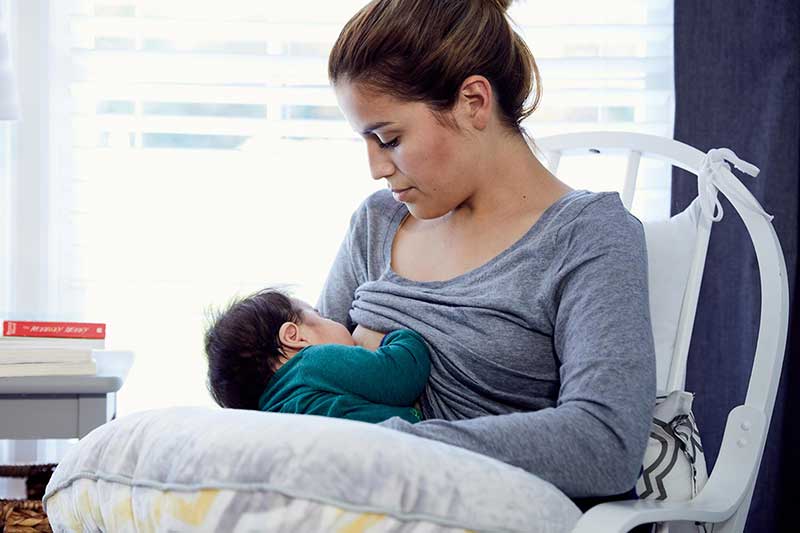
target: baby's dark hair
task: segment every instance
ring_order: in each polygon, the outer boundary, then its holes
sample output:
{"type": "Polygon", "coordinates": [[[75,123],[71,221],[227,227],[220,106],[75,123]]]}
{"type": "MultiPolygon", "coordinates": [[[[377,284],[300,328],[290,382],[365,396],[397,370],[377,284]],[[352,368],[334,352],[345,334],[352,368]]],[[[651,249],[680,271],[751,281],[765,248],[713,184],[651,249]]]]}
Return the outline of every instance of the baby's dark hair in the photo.
{"type": "Polygon", "coordinates": [[[235,300],[222,312],[212,310],[209,314],[210,324],[205,333],[205,350],[208,363],[207,387],[212,397],[219,406],[229,408],[258,410],[259,399],[284,354],[279,337],[280,326],[286,322],[301,323],[302,312],[285,292],[274,288],[267,288],[245,298],[235,300]]]}

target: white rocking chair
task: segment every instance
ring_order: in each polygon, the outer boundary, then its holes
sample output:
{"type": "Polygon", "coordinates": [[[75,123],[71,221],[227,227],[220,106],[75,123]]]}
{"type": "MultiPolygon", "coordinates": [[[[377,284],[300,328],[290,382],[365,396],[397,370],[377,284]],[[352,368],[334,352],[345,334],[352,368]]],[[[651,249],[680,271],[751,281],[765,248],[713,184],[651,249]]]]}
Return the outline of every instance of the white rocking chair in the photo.
{"type": "MultiPolygon", "coordinates": [[[[669,258],[676,250],[662,250],[675,242],[657,242],[665,234],[651,223],[645,223],[650,263],[651,306],[656,340],[659,392],[667,392],[684,389],[689,347],[712,223],[722,218],[722,209],[717,200],[717,192],[721,192],[730,202],[744,222],[755,249],[760,273],[761,315],[756,350],[745,403],[730,410],[717,462],[705,486],[695,498],[684,502],[639,500],[608,503],[595,506],[582,516],[573,533],[625,532],[642,523],[660,523],[662,531],[668,529],[670,522],[693,522],[714,523],[714,533],[743,532],[767,436],[781,372],[787,334],[789,294],[784,256],[771,220],[754,197],[730,171],[725,159],[754,177],[759,169],[740,160],[729,150],[712,150],[707,154],[680,142],[656,136],[621,132],[597,132],[560,135],[538,139],[535,145],[548,156],[551,172],[556,173],[562,154],[600,154],[623,151],[629,155],[622,199],[626,207],[631,209],[641,157],[655,157],[697,175],[699,196],[693,207],[693,227],[678,239],[690,245],[684,280],[673,306],[678,312],[674,339],[667,339],[655,328],[662,315],[670,313],[670,303],[652,295],[664,280],[659,279],[658,248],[669,258]]],[[[669,269],[673,272],[681,266],[671,262],[669,269]]],[[[686,232],[685,225],[675,230],[686,232]]]]}

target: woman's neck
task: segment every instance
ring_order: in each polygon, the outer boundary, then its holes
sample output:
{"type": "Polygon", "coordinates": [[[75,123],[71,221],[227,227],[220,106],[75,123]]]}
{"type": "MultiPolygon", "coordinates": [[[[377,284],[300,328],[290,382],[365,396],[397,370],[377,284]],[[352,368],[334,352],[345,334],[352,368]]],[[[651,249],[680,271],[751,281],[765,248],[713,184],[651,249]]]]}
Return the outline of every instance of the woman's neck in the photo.
{"type": "Polygon", "coordinates": [[[482,176],[482,181],[476,184],[475,191],[467,200],[446,216],[460,223],[492,223],[530,213],[541,213],[562,196],[572,189],[558,179],[538,160],[522,137],[516,137],[512,140],[506,137],[487,149],[484,153],[493,155],[479,159],[477,175],[482,176]]]}

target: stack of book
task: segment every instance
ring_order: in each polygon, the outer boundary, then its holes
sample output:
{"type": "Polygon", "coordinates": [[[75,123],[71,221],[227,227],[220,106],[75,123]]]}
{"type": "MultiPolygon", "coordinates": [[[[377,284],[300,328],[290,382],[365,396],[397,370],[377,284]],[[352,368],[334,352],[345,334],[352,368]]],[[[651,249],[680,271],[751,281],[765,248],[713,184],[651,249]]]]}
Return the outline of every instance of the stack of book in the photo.
{"type": "Polygon", "coordinates": [[[72,322],[4,321],[0,341],[0,377],[86,375],[96,375],[97,367],[91,351],[104,349],[106,328],[105,324],[72,322]]]}

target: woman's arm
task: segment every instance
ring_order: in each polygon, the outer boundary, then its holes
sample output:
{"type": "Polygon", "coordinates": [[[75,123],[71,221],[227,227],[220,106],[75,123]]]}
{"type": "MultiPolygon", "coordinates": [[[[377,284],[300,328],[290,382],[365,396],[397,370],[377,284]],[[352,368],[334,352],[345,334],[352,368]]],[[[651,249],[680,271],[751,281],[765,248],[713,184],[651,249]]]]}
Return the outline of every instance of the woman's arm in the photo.
{"type": "Polygon", "coordinates": [[[352,334],[356,344],[372,351],[377,350],[385,334],[354,324],[349,315],[356,289],[369,279],[369,253],[370,247],[380,246],[380,237],[386,229],[387,203],[396,210],[397,206],[391,196],[386,197],[386,191],[381,191],[366,199],[352,214],[347,233],[340,246],[317,302],[316,306],[322,315],[345,325],[352,334]],[[369,215],[371,209],[380,216],[369,215]],[[370,235],[375,242],[370,245],[370,235]]]}
{"type": "Polygon", "coordinates": [[[632,488],[638,475],[647,440],[655,397],[655,358],[649,314],[646,255],[642,226],[636,221],[622,226],[620,235],[613,231],[584,233],[585,239],[566,234],[558,241],[571,248],[563,264],[557,265],[560,280],[554,304],[554,345],[560,364],[560,390],[556,407],[541,410],[457,421],[431,420],[412,425],[395,418],[384,423],[387,427],[472,450],[522,468],[552,483],[572,497],[603,496],[622,493],[632,488]]]}
{"type": "Polygon", "coordinates": [[[356,288],[364,281],[363,276],[359,276],[354,265],[353,244],[357,211],[351,218],[351,225],[338,251],[324,284],[316,305],[321,315],[345,325],[352,333],[356,325],[350,320],[349,313],[356,288]]]}
{"type": "Polygon", "coordinates": [[[365,281],[364,268],[356,268],[355,264],[364,262],[365,258],[360,256],[353,241],[358,231],[357,225],[360,219],[365,217],[359,213],[363,210],[363,206],[351,216],[351,224],[347,234],[340,246],[317,302],[316,307],[323,316],[336,321],[346,326],[352,333],[353,338],[357,345],[372,351],[377,350],[383,338],[384,334],[353,323],[348,315],[357,287],[365,281]]]}

